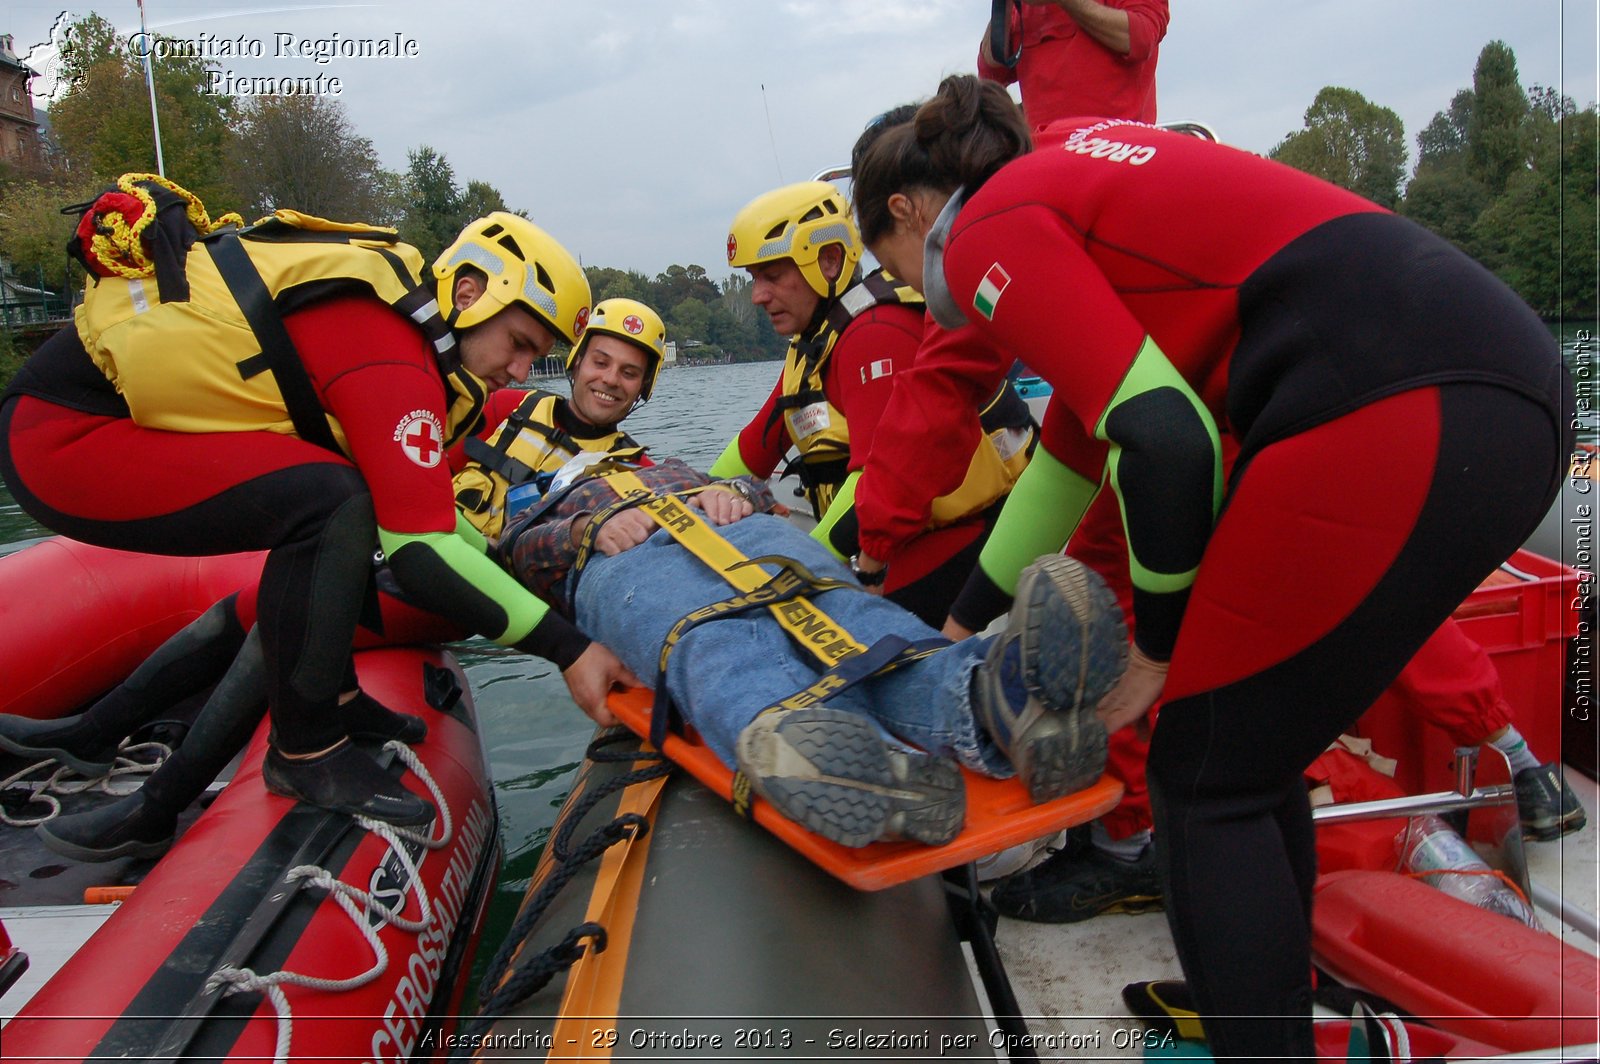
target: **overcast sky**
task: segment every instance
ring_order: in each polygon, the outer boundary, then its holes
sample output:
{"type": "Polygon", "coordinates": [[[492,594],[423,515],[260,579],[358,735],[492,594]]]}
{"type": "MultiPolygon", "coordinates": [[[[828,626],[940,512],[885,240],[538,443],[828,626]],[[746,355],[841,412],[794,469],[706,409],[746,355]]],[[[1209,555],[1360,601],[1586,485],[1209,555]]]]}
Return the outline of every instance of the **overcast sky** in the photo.
{"type": "MultiPolygon", "coordinates": [[[[404,169],[407,149],[427,143],[447,155],[459,180],[485,179],[590,264],[659,272],[672,263],[696,263],[722,277],[726,227],[734,211],[755,194],[847,160],[849,147],[867,119],[891,106],[929,95],[944,74],[971,71],[990,5],[979,0],[536,0],[445,5],[435,0],[277,6],[231,0],[148,0],[149,28],[192,41],[243,40],[264,53],[261,59],[216,58],[217,65],[235,76],[339,77],[348,115],[390,168],[404,169]],[[414,42],[410,58],[276,59],[281,33],[296,39],[414,42]]],[[[1317,91],[1327,84],[1350,87],[1401,115],[1414,162],[1415,136],[1470,78],[1478,52],[1489,40],[1504,40],[1515,52],[1523,84],[1553,85],[1584,107],[1598,98],[1596,0],[1172,0],[1173,19],[1160,53],[1158,91],[1161,120],[1202,119],[1235,146],[1263,153],[1296,128],[1317,91]]],[[[47,37],[61,3],[9,0],[0,14],[0,33],[13,33],[19,55],[47,37]]],[[[99,0],[94,9],[130,34],[140,19],[134,0],[99,0]]]]}

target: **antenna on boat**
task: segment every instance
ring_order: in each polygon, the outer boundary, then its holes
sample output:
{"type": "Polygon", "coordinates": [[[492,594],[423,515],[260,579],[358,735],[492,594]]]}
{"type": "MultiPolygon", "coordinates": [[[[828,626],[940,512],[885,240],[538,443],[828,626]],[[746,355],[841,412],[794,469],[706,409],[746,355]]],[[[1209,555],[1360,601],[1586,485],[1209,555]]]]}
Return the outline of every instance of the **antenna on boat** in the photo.
{"type": "Polygon", "coordinates": [[[760,89],[769,135],[769,141],[772,148],[775,164],[777,168],[780,184],[785,183],[779,158],[769,109],[766,96],[764,83],[760,83],[760,89]]]}
{"type": "Polygon", "coordinates": [[[157,174],[164,177],[164,164],[151,60],[151,54],[153,50],[146,26],[144,0],[137,0],[140,20],[140,34],[142,45],[144,70],[150,101],[157,174]]]}

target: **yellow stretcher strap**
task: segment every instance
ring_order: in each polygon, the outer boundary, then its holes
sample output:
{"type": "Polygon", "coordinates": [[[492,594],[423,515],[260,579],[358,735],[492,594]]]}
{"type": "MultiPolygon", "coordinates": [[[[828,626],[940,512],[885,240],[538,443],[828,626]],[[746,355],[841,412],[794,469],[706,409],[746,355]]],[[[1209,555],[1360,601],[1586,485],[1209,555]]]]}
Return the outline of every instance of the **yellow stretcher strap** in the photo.
{"type": "MultiPolygon", "coordinates": [[[[654,495],[632,471],[617,469],[605,473],[608,483],[618,492],[619,502],[596,513],[586,527],[579,546],[578,567],[592,554],[595,531],[608,518],[626,508],[638,507],[741,594],[696,610],[680,619],[665,639],[658,663],[655,698],[650,727],[650,742],[658,749],[663,748],[672,711],[665,678],[668,656],[686,631],[704,622],[766,607],[791,638],[820,661],[824,674],[802,691],[760,710],[764,713],[816,704],[863,679],[915,661],[949,644],[943,637],[914,643],[888,636],[867,648],[800,592],[861,588],[853,583],[816,576],[796,560],[777,556],[745,557],[683,500],[705,488],[673,495],[654,495]],[[780,570],[770,577],[759,564],[773,564],[780,570]]],[[[753,816],[751,783],[742,772],[734,772],[731,799],[736,812],[745,817],[753,816]]]]}
{"type": "MultiPolygon", "coordinates": [[[[720,535],[695,509],[673,495],[654,495],[632,471],[618,469],[606,474],[606,479],[618,492],[623,507],[638,506],[680,543],[741,593],[750,594],[769,582],[769,576],[720,535]]],[[[868,649],[806,597],[797,595],[767,607],[778,622],[793,639],[827,668],[868,649]]],[[[580,548],[580,560],[592,552],[592,537],[603,520],[615,511],[611,508],[596,515],[586,526],[580,548]]]]}

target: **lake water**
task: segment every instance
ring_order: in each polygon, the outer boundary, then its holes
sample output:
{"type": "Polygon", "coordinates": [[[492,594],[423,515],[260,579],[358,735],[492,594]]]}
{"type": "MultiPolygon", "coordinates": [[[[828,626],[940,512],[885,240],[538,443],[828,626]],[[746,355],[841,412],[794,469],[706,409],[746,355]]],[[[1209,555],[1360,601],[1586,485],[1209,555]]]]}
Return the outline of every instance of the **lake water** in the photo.
{"type": "MultiPolygon", "coordinates": [[[[479,639],[459,647],[490,753],[500,814],[505,860],[473,983],[514,915],[594,728],[570,700],[558,672],[544,660],[503,650],[479,639]]],[[[658,454],[680,457],[702,469],[715,460],[734,433],[754,414],[772,386],[779,370],[775,362],[668,370],[657,384],[656,397],[626,421],[628,431],[658,454]]],[[[0,554],[10,552],[47,533],[28,519],[0,484],[0,554]]],[[[565,393],[565,381],[541,381],[542,386],[565,393]]],[[[1571,358],[1573,330],[1562,335],[1571,358]]],[[[1585,379],[1594,382],[1592,364],[1585,379]]],[[[787,502],[787,485],[779,496],[787,502]]]]}

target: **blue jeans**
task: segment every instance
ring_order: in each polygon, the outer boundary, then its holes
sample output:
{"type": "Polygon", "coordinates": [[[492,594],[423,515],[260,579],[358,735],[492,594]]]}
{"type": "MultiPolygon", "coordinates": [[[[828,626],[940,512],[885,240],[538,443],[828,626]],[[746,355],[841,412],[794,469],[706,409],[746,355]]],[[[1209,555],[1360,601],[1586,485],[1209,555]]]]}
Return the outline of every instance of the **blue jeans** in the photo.
{"type": "MultiPolygon", "coordinates": [[[[810,685],[822,671],[818,660],[800,648],[765,609],[739,616],[716,619],[689,630],[669,657],[666,684],[681,713],[725,763],[733,767],[736,737],[762,709],[810,685]]],[[[735,596],[735,589],[661,529],[642,544],[613,557],[595,556],[580,575],[576,599],[576,623],[586,634],[610,647],[646,684],[655,682],[660,650],[671,627],[691,610],[735,596]]],[[[987,649],[988,640],[975,637],[842,691],[826,703],[830,707],[858,712],[877,722],[887,735],[990,776],[1010,777],[1011,764],[973,719],[969,681],[987,649]]],[[[774,554],[798,560],[818,576],[849,580],[849,570],[811,538],[778,516],[756,515],[717,530],[748,557],[774,554]]],[[[863,645],[892,634],[914,642],[939,635],[900,607],[852,587],[808,597],[863,645]]]]}

